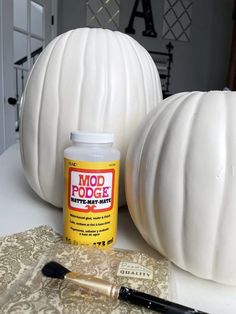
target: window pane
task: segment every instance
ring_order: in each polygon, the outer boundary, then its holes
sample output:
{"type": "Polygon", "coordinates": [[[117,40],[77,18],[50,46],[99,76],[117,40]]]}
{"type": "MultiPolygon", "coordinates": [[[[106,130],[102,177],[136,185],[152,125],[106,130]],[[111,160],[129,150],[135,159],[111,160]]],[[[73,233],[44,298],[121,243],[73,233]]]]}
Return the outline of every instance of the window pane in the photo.
{"type": "Polygon", "coordinates": [[[14,6],[14,26],[17,27],[18,27],[24,30],[27,30],[27,0],[14,0],[13,4],[14,6]]]}
{"type": "Polygon", "coordinates": [[[43,10],[44,10],[43,6],[42,6],[38,4],[33,1],[31,1],[31,33],[35,34],[39,36],[44,37],[43,30],[43,10]]]}
{"type": "Polygon", "coordinates": [[[24,65],[25,67],[27,60],[27,36],[23,34],[16,31],[14,31],[14,63],[18,62],[18,65],[24,65]],[[21,60],[24,59],[26,60],[21,60]]]}
{"type": "Polygon", "coordinates": [[[41,52],[41,48],[43,47],[43,42],[34,38],[31,38],[31,65],[33,65],[35,61],[36,61],[38,57],[41,52]]]}

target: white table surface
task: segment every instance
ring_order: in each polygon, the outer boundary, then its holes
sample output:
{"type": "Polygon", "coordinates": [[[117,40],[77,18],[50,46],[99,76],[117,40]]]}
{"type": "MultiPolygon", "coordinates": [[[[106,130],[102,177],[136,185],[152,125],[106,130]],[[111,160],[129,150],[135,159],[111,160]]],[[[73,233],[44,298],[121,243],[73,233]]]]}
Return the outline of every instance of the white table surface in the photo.
{"type": "MultiPolygon", "coordinates": [[[[28,185],[24,177],[20,159],[19,145],[15,144],[5,151],[0,157],[0,236],[8,235],[19,232],[42,225],[48,225],[58,232],[62,234],[62,210],[54,207],[41,200],[31,189],[28,185]]],[[[171,264],[171,300],[212,313],[227,314],[236,313],[236,287],[225,286],[212,282],[197,278],[171,264]]],[[[119,212],[117,241],[114,247],[135,250],[140,250],[155,256],[156,252],[144,241],[138,232],[131,219],[127,208],[121,208],[119,212]]]]}

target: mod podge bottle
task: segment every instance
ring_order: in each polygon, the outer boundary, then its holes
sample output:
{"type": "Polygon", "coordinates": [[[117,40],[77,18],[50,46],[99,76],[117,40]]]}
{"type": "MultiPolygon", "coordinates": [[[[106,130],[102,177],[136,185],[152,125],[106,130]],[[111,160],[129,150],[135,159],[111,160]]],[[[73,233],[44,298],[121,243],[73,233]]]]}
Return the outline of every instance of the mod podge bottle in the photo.
{"type": "Polygon", "coordinates": [[[64,152],[64,239],[73,244],[84,244],[99,247],[108,247],[113,245],[116,239],[117,220],[118,198],[119,168],[120,152],[113,147],[114,137],[112,133],[90,133],[79,131],[73,131],[71,135],[72,146],[68,147],[64,152]]]}

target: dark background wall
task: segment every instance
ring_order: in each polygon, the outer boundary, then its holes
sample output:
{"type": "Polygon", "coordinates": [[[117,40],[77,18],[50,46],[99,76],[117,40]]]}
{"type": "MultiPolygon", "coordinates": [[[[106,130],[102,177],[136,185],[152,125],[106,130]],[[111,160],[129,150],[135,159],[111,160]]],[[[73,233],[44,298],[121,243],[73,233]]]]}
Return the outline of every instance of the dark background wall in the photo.
{"type": "MultiPolygon", "coordinates": [[[[230,54],[230,50],[232,34],[232,22],[233,0],[193,0],[191,33],[189,42],[172,41],[174,48],[173,52],[174,60],[171,75],[171,82],[170,89],[171,93],[185,91],[200,90],[223,89],[226,85],[230,54]]],[[[151,0],[154,25],[158,36],[157,38],[145,37],[141,34],[145,28],[144,19],[137,17],[134,21],[135,34],[130,36],[134,38],[148,50],[162,51],[166,51],[166,44],[170,41],[167,39],[162,39],[164,0],[151,0]]],[[[86,0],[59,0],[58,7],[58,31],[61,33],[74,28],[86,26],[86,0]]],[[[135,0],[120,0],[120,31],[124,32],[128,24],[135,0]]]]}

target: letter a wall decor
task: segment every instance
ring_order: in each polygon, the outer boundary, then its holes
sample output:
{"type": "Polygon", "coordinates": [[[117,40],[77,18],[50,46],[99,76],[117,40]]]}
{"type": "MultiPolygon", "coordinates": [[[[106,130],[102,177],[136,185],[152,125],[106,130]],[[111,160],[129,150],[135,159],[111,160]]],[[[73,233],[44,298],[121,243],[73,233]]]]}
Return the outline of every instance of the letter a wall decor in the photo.
{"type": "Polygon", "coordinates": [[[142,36],[153,37],[157,37],[157,34],[154,27],[153,17],[152,13],[151,2],[150,0],[139,0],[135,0],[134,6],[131,15],[128,26],[125,30],[125,32],[131,34],[135,34],[135,30],[133,26],[134,23],[134,19],[137,17],[144,18],[145,24],[145,29],[142,34],[144,35],[142,36]],[[138,6],[140,2],[141,1],[143,11],[138,11],[138,6]]]}

